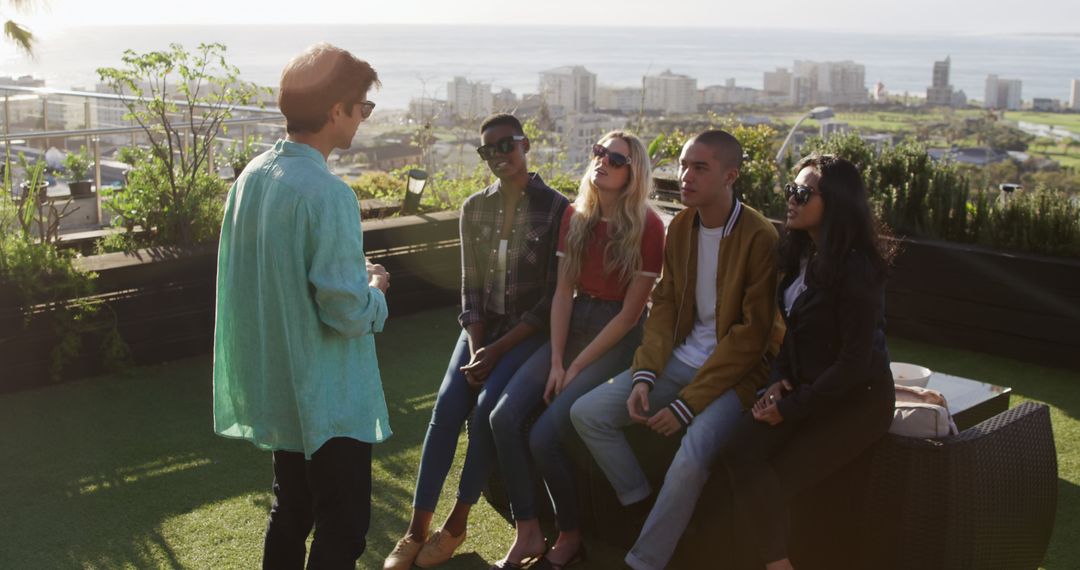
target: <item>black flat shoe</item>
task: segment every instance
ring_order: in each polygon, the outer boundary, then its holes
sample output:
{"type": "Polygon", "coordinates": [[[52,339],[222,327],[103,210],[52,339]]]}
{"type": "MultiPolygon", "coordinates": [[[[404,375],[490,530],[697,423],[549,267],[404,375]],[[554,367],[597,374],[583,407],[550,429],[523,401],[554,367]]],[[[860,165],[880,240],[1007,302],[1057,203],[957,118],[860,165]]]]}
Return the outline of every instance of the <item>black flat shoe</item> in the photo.
{"type": "Polygon", "coordinates": [[[584,562],[586,559],[585,547],[583,543],[571,558],[567,562],[560,564],[552,562],[545,556],[538,561],[532,566],[532,570],[564,570],[564,568],[572,566],[576,564],[584,562]]]}
{"type": "Polygon", "coordinates": [[[511,562],[502,560],[492,565],[489,570],[522,570],[535,568],[538,562],[546,559],[544,557],[548,550],[545,542],[545,548],[543,552],[523,558],[521,562],[511,562]]]}

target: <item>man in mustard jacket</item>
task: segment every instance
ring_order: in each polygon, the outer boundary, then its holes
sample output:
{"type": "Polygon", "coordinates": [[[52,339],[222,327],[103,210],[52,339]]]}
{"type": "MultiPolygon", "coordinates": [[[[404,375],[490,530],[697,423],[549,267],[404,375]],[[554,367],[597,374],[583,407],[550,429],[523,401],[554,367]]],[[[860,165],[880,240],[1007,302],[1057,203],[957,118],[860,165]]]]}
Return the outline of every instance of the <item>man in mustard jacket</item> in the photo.
{"type": "Polygon", "coordinates": [[[740,143],[726,131],[712,130],[697,135],[685,144],[680,155],[680,198],[686,207],[669,225],[661,280],[655,289],[642,343],[635,354],[633,368],[577,400],[571,411],[572,422],[614,488],[622,505],[631,505],[644,500],[653,492],[621,430],[632,422],[642,423],[663,436],[672,436],[687,428],[657,500],[625,563],[638,570],[665,568],[688,521],[720,447],[737,418],[753,404],[756,391],[765,385],[768,360],[777,353],[784,329],[775,303],[777,232],[766,218],[737,199],[732,191],[744,156],[740,143]]]}

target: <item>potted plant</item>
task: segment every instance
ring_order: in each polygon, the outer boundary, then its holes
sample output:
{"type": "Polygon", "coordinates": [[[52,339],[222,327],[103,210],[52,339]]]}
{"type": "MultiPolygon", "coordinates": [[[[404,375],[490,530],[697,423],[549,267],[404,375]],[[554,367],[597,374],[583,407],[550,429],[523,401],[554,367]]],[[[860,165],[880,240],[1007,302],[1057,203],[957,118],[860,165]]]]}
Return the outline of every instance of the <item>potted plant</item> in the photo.
{"type": "Polygon", "coordinates": [[[93,193],[92,181],[88,179],[90,164],[90,160],[86,152],[85,146],[81,146],[78,152],[68,152],[63,161],[64,168],[68,173],[69,186],[72,197],[82,197],[91,196],[93,193]]]}

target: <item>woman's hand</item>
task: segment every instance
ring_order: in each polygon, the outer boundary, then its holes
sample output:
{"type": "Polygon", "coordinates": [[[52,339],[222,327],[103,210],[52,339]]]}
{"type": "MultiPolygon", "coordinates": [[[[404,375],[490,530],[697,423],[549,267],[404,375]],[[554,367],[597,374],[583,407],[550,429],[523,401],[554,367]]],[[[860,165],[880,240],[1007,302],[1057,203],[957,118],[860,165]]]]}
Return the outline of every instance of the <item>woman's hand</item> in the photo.
{"type": "Polygon", "coordinates": [[[502,352],[498,348],[496,342],[476,350],[470,363],[458,369],[464,373],[467,381],[472,387],[480,387],[485,382],[487,377],[502,356],[502,352]]]}
{"type": "Polygon", "coordinates": [[[545,388],[543,399],[546,404],[550,405],[554,398],[560,390],[560,386],[562,382],[566,372],[561,365],[553,364],[551,368],[545,388]]]}
{"type": "Polygon", "coordinates": [[[763,396],[756,402],[752,408],[752,414],[755,419],[770,425],[776,425],[782,422],[783,418],[779,411],[777,404],[783,397],[786,392],[792,390],[793,388],[789,381],[784,379],[769,386],[763,396]]]}
{"type": "Polygon", "coordinates": [[[565,373],[556,388],[556,395],[561,394],[577,376],[580,372],[580,368],[577,367],[575,363],[572,363],[570,367],[566,369],[565,373]]]}

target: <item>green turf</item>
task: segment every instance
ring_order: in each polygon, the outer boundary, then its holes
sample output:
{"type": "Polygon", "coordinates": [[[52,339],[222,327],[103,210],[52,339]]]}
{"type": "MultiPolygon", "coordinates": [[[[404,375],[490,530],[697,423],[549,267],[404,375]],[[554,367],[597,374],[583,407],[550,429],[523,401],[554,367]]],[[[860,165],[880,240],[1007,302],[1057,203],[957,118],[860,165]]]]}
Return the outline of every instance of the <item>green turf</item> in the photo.
{"type": "MultiPolygon", "coordinates": [[[[244,442],[223,439],[212,435],[210,359],[204,355],[160,366],[138,368],[126,375],[104,377],[0,397],[0,569],[109,568],[256,568],[259,562],[271,480],[269,455],[244,442]]],[[[376,569],[407,525],[421,442],[457,327],[454,309],[443,309],[391,320],[378,345],[394,436],[375,450],[373,515],[368,548],[358,567],[376,569]]],[[[1060,464],[1060,495],[1057,525],[1046,563],[1048,568],[1080,568],[1080,547],[1072,537],[1080,536],[1080,379],[1076,373],[1038,367],[1006,359],[899,340],[892,341],[893,358],[1015,387],[1013,404],[1030,398],[1051,403],[1060,464]]],[[[513,535],[509,526],[482,500],[471,518],[469,540],[447,569],[483,569],[502,556],[513,535]]],[[[620,553],[594,544],[583,570],[619,567],[620,553]]],[[[461,446],[436,519],[446,514],[453,496],[463,450],[461,446]]]]}

